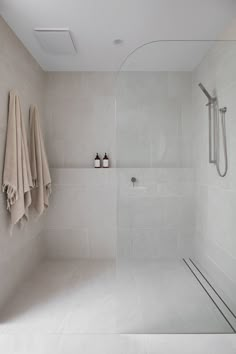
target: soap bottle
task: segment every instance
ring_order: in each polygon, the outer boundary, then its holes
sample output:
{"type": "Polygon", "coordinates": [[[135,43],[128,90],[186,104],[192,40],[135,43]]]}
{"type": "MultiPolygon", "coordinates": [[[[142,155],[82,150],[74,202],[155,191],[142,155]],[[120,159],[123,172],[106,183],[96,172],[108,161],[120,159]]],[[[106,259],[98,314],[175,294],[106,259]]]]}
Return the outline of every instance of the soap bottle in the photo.
{"type": "Polygon", "coordinates": [[[96,168],[100,168],[101,166],[101,160],[97,152],[94,162],[94,167],[96,168]]]}
{"type": "Polygon", "coordinates": [[[107,154],[105,153],[103,160],[103,168],[108,168],[109,166],[109,160],[107,154]]]}

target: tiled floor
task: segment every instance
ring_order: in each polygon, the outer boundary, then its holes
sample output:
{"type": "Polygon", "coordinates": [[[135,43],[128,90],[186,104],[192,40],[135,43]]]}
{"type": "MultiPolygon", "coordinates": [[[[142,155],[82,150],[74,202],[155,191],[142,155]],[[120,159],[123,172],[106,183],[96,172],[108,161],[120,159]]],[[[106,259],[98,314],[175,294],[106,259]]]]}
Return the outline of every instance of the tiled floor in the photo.
{"type": "Polygon", "coordinates": [[[48,334],[33,334],[31,335],[27,334],[0,334],[0,352],[6,354],[85,354],[191,354],[236,354],[236,342],[235,335],[117,335],[82,335],[66,334],[60,335],[48,334]]]}
{"type": "Polygon", "coordinates": [[[61,335],[47,334],[27,334],[10,334],[0,335],[0,352],[6,354],[98,354],[223,354],[236,354],[236,340],[235,335],[156,335],[97,335],[65,334],[61,335]]]}
{"type": "Polygon", "coordinates": [[[41,265],[28,281],[19,288],[1,315],[0,332],[6,334],[27,332],[49,334],[111,334],[119,333],[130,334],[183,333],[232,333],[231,329],[220,313],[182,261],[121,262],[116,265],[113,261],[47,261],[41,265]]]}
{"type": "Polygon", "coordinates": [[[236,342],[235,335],[229,334],[195,335],[151,334],[169,332],[212,332],[216,331],[226,332],[230,330],[204,292],[181,261],[177,262],[143,262],[121,263],[116,266],[114,262],[106,261],[74,261],[58,262],[47,261],[41,265],[28,281],[21,286],[1,315],[0,334],[0,353],[9,354],[45,354],[49,353],[60,354],[80,353],[87,354],[118,354],[191,353],[195,354],[199,353],[230,354],[236,353],[236,342]],[[124,334],[133,333],[151,333],[149,334],[124,334]]]}

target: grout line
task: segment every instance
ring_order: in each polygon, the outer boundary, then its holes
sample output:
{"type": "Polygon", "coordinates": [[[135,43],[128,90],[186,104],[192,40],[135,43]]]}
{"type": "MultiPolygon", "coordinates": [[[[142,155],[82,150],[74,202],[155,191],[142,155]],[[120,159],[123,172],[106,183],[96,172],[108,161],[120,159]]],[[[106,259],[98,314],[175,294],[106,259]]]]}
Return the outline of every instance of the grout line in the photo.
{"type": "Polygon", "coordinates": [[[197,276],[191,268],[185,259],[183,257],[183,260],[186,265],[197,280],[198,282],[204,290],[208,296],[214,304],[225,320],[231,328],[235,334],[236,332],[236,331],[224,314],[212,297],[201,282],[197,276]]]}
{"type": "Polygon", "coordinates": [[[190,261],[198,271],[208,284],[215,293],[225,306],[235,319],[236,319],[236,315],[234,313],[223,299],[211,284],[208,280],[203,274],[192,260],[193,259],[189,258],[190,261]]]}

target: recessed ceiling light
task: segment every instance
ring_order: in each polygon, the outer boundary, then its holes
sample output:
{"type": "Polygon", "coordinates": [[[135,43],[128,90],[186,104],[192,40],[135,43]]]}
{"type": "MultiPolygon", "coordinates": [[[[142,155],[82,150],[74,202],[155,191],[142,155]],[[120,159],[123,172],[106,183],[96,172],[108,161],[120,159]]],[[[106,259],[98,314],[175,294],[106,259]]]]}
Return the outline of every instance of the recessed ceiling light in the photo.
{"type": "Polygon", "coordinates": [[[114,45],[121,45],[125,42],[121,39],[115,39],[113,42],[114,45]]]}

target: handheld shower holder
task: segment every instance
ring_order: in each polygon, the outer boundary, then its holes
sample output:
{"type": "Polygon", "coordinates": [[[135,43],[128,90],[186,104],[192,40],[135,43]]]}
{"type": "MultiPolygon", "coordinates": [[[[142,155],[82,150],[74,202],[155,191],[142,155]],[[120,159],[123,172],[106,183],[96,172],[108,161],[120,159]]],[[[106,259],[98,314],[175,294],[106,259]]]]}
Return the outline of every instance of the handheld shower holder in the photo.
{"type": "Polygon", "coordinates": [[[223,107],[218,110],[222,113],[226,113],[227,111],[227,107],[223,107]]]}

